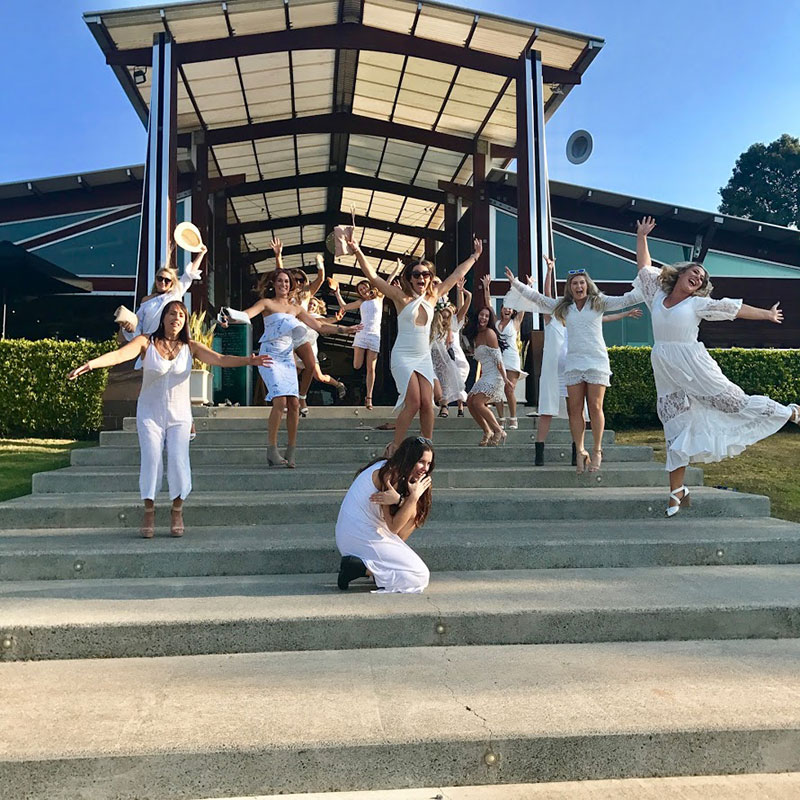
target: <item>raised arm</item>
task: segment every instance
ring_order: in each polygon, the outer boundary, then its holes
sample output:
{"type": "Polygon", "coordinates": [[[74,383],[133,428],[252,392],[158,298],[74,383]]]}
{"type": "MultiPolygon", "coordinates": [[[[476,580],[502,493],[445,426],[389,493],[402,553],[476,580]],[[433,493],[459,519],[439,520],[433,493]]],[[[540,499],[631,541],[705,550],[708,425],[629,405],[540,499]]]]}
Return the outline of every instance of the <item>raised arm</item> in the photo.
{"type": "Polygon", "coordinates": [[[436,292],[437,298],[447,295],[461,277],[465,276],[472,267],[479,259],[482,253],[483,244],[481,240],[473,236],[473,252],[465,261],[458,265],[456,269],[436,287],[436,292]]]}
{"type": "Polygon", "coordinates": [[[320,254],[316,254],[316,265],[317,273],[315,279],[309,285],[310,296],[315,296],[321,287],[325,280],[325,268],[323,256],[320,254]]]}
{"type": "Polygon", "coordinates": [[[404,297],[402,290],[393,286],[378,274],[374,268],[364,255],[358,243],[353,239],[349,239],[346,243],[355,256],[360,268],[370,284],[383,294],[399,304],[402,304],[404,297]]]}
{"type": "Polygon", "coordinates": [[[222,306],[216,320],[223,328],[227,328],[230,322],[243,323],[248,323],[251,319],[265,311],[270,310],[270,301],[263,297],[250,307],[241,311],[233,309],[227,306],[222,306]]]}
{"type": "Polygon", "coordinates": [[[604,311],[615,311],[644,302],[645,298],[641,290],[637,287],[620,296],[604,296],[604,303],[605,301],[604,311]]]}
{"type": "Polygon", "coordinates": [[[490,287],[491,279],[489,275],[486,275],[481,278],[480,284],[483,292],[484,303],[487,307],[492,308],[491,296],[490,291],[490,287]]]}
{"type": "Polygon", "coordinates": [[[179,291],[182,297],[189,289],[194,280],[198,280],[202,277],[202,273],[200,269],[201,264],[207,253],[208,249],[205,244],[201,244],[201,249],[194,258],[191,263],[184,271],[178,280],[180,286],[179,291]]]}
{"type": "Polygon", "coordinates": [[[552,314],[558,304],[558,300],[545,296],[533,288],[524,284],[514,276],[510,269],[506,268],[505,273],[507,278],[518,293],[524,298],[536,306],[536,310],[541,313],[552,314]]]}
{"type": "Polygon", "coordinates": [[[341,312],[359,309],[363,301],[361,299],[347,303],[344,300],[341,294],[338,284],[337,283],[334,292],[335,296],[341,312]]]}
{"type": "MultiPolygon", "coordinates": [[[[555,260],[546,255],[543,256],[546,264],[546,273],[544,285],[544,294],[549,297],[556,298],[555,260]]],[[[545,325],[549,324],[551,320],[551,315],[546,313],[544,321],[545,325]]]]}
{"type": "Polygon", "coordinates": [[[283,247],[282,242],[279,237],[273,237],[271,241],[271,246],[274,252],[276,263],[276,268],[283,269],[282,250],[283,247]]]}
{"type": "Polygon", "coordinates": [[[66,377],[70,380],[74,380],[80,376],[95,369],[110,367],[130,361],[143,355],[148,344],[148,337],[139,334],[131,341],[116,350],[111,351],[88,361],[71,371],[66,377]]]}
{"type": "Polygon", "coordinates": [[[459,323],[463,322],[471,304],[472,297],[472,293],[465,289],[465,279],[462,277],[457,284],[457,297],[458,305],[456,315],[456,317],[459,323]]]}
{"type": "Polygon", "coordinates": [[[272,358],[267,355],[261,355],[237,356],[220,354],[197,341],[192,341],[190,345],[192,356],[202,362],[212,366],[227,367],[256,366],[269,366],[272,362],[272,358]]]}
{"type": "Polygon", "coordinates": [[[657,225],[654,218],[647,216],[637,221],[637,242],[636,246],[637,260],[637,270],[641,270],[644,267],[652,265],[647,241],[647,237],[657,225]]]}
{"type": "Polygon", "coordinates": [[[743,303],[740,308],[736,316],[737,319],[742,319],[768,321],[778,324],[783,323],[783,312],[779,307],[779,303],[774,304],[771,308],[767,309],[749,306],[743,303]]]}

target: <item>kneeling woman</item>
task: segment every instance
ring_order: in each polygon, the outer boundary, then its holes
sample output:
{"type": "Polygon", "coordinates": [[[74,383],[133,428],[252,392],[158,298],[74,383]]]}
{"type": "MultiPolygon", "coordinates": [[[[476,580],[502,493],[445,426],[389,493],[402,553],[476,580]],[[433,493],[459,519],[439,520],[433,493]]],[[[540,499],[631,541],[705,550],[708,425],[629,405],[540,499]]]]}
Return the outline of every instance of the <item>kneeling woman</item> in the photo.
{"type": "Polygon", "coordinates": [[[414,530],[424,524],[432,503],[432,475],[434,468],[434,455],[431,441],[422,437],[404,439],[389,460],[379,459],[369,464],[357,474],[343,501],[336,524],[336,544],[342,556],[338,580],[339,589],[346,590],[353,579],[372,576],[380,593],[422,593],[428,584],[430,573],[423,561],[407,544],[407,540],[414,530]]]}
{"type": "Polygon", "coordinates": [[[141,357],[143,370],[142,386],[137,403],[137,429],[141,452],[140,467],[140,489],[145,508],[140,534],[145,538],[152,538],[154,533],[154,498],[162,483],[163,447],[167,445],[167,475],[172,506],[171,536],[181,536],[185,532],[182,514],[183,502],[192,489],[189,454],[189,440],[192,418],[190,391],[190,376],[193,358],[214,366],[231,367],[254,365],[263,367],[272,363],[271,356],[265,355],[240,357],[219,354],[200,343],[190,339],[188,327],[188,311],[182,301],[174,300],[164,306],[158,327],[151,336],[139,335],[119,349],[90,360],[69,373],[68,378],[72,380],[96,368],[110,367],[141,357]]]}

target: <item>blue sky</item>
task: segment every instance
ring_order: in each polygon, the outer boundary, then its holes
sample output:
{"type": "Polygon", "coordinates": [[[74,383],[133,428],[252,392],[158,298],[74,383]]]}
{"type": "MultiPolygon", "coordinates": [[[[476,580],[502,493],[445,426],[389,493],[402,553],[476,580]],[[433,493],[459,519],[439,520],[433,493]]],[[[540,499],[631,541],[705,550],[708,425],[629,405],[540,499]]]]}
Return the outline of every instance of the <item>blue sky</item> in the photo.
{"type": "MultiPolygon", "coordinates": [[[[754,141],[770,142],[783,133],[800,135],[800,73],[797,51],[800,40],[800,2],[796,0],[670,0],[664,3],[653,0],[473,0],[452,3],[603,37],[607,43],[590,68],[581,87],[574,89],[547,128],[550,172],[555,179],[711,210],[719,204],[718,189],[728,180],[737,156],[754,141]],[[579,167],[568,164],[563,149],[571,131],[584,127],[594,135],[595,151],[589,161],[579,167]]],[[[29,0],[0,5],[2,40],[0,63],[4,77],[4,123],[0,128],[0,183],[142,162],[144,155],[145,133],[82,19],[82,12],[102,8],[153,4],[131,0],[29,0]]]]}

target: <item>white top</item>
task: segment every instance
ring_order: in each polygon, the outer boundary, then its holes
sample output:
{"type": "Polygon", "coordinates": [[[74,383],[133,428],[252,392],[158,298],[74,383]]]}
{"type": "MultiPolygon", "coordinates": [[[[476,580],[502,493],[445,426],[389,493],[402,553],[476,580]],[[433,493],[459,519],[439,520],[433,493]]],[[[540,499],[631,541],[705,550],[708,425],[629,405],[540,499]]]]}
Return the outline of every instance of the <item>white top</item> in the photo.
{"type": "Polygon", "coordinates": [[[201,279],[201,272],[192,270],[190,265],[184,271],[178,280],[179,288],[157,295],[142,303],[136,311],[136,315],[139,321],[137,326],[133,332],[122,331],[124,337],[127,341],[131,341],[138,335],[151,335],[157,330],[164,307],[170,302],[177,300],[181,300],[190,287],[193,281],[201,279]]]}
{"type": "Polygon", "coordinates": [[[509,321],[502,329],[498,320],[495,327],[498,337],[505,342],[506,346],[502,351],[502,356],[503,362],[507,370],[512,370],[517,372],[521,372],[521,364],[518,346],[519,334],[513,319],[509,321]]]}
{"type": "Polygon", "coordinates": [[[384,297],[380,297],[363,301],[360,306],[360,315],[363,333],[380,336],[384,297]]]}
{"type": "MultiPolygon", "coordinates": [[[[644,296],[638,287],[620,296],[609,296],[600,294],[596,309],[588,299],[581,310],[574,304],[568,306],[565,317],[568,340],[565,368],[565,372],[595,370],[610,374],[610,366],[602,329],[602,319],[604,312],[615,311],[644,302],[644,296]]],[[[560,300],[548,297],[514,278],[511,290],[504,300],[504,305],[521,310],[538,312],[552,315],[560,300]]]]}
{"type": "Polygon", "coordinates": [[[170,360],[163,357],[152,342],[148,346],[142,361],[142,385],[137,404],[137,422],[146,420],[154,422],[163,429],[175,424],[191,424],[192,420],[190,386],[190,377],[192,361],[190,346],[183,345],[175,358],[170,360]]]}

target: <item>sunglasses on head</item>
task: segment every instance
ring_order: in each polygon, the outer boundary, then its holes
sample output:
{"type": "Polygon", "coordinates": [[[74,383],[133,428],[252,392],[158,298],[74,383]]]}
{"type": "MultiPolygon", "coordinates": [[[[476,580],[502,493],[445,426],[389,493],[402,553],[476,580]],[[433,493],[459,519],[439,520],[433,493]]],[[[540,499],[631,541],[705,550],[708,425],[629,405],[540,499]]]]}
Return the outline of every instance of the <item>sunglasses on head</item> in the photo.
{"type": "Polygon", "coordinates": [[[172,283],[172,279],[166,276],[161,275],[157,275],[155,279],[157,283],[158,282],[161,282],[167,285],[169,285],[172,283]]]}
{"type": "Polygon", "coordinates": [[[417,442],[427,446],[432,447],[433,445],[433,441],[423,436],[419,436],[415,438],[417,442]]]}
{"type": "Polygon", "coordinates": [[[583,274],[587,273],[585,269],[576,269],[572,270],[569,270],[568,273],[570,275],[574,275],[583,274]]]}
{"type": "Polygon", "coordinates": [[[424,271],[416,271],[416,270],[411,273],[412,278],[431,278],[431,272],[426,270],[424,271]]]}

